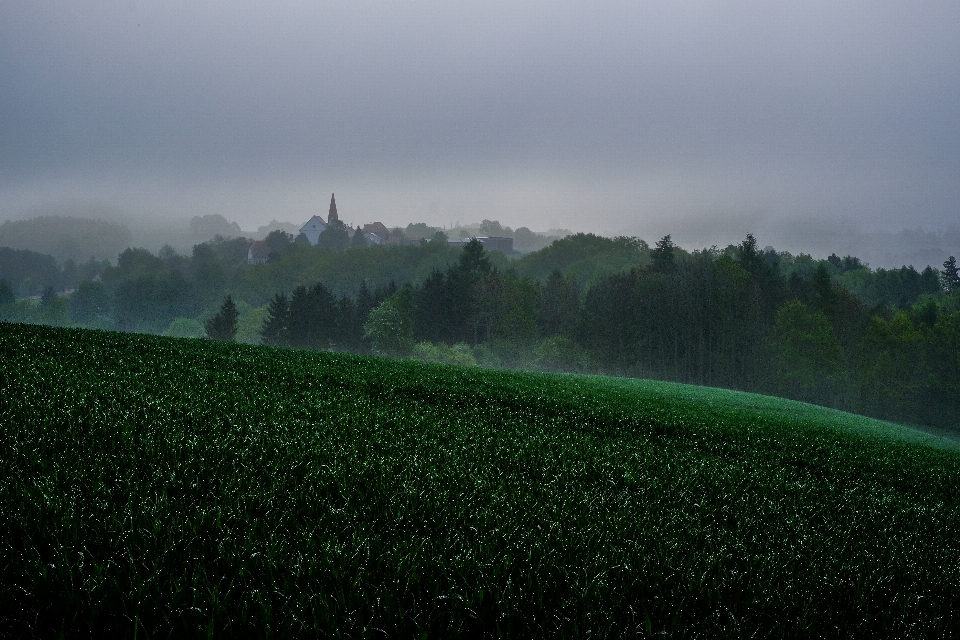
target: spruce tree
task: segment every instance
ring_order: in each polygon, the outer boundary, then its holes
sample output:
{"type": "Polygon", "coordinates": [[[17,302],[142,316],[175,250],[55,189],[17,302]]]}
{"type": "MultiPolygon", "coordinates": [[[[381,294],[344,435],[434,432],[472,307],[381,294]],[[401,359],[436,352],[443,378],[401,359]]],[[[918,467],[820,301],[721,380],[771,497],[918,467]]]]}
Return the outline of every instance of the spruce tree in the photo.
{"type": "Polygon", "coordinates": [[[367,247],[367,241],[359,225],[358,225],[353,235],[351,242],[351,247],[367,247]]]}
{"type": "Polygon", "coordinates": [[[206,334],[209,339],[228,342],[234,341],[237,331],[239,312],[230,295],[228,295],[225,300],[218,313],[205,323],[206,334]]]}
{"type": "Polygon", "coordinates": [[[289,301],[284,293],[277,293],[268,306],[268,316],[260,332],[262,343],[271,346],[288,346],[288,331],[290,308],[289,301]]]}
{"type": "Polygon", "coordinates": [[[763,254],[759,251],[755,237],[748,233],[745,238],[736,249],[736,257],[741,266],[749,273],[754,274],[759,273],[763,265],[763,254]]]}
{"type": "Polygon", "coordinates": [[[675,246],[669,234],[656,243],[656,248],[651,251],[651,256],[654,270],[664,273],[672,272],[675,265],[675,259],[674,252],[675,246]]]}
{"type": "Polygon", "coordinates": [[[941,272],[944,288],[949,292],[960,290],[960,270],[957,265],[955,256],[950,256],[943,264],[944,268],[941,272]]]}

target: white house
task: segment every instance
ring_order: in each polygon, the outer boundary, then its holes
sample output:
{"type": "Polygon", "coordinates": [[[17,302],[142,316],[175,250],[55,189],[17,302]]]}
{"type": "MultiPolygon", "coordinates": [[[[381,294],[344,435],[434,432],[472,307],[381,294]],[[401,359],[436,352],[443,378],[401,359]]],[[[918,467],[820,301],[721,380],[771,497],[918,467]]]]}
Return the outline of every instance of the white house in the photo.
{"type": "Polygon", "coordinates": [[[499,251],[510,255],[513,251],[513,239],[505,237],[476,237],[472,238],[449,239],[448,244],[453,247],[461,248],[467,245],[473,238],[481,243],[486,251],[499,251]]]}
{"type": "Polygon", "coordinates": [[[320,236],[326,229],[328,225],[319,216],[314,215],[301,227],[300,232],[304,234],[312,245],[316,245],[320,236]]]}

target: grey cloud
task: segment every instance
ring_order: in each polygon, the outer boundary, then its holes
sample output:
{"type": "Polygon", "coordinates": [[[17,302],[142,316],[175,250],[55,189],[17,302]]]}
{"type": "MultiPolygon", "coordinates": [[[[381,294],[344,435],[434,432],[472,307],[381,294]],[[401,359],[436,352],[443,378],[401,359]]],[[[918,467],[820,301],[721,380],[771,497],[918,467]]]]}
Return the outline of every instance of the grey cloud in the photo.
{"type": "Polygon", "coordinates": [[[123,199],[137,193],[161,209],[165,190],[169,207],[185,208],[184,194],[220,193],[228,185],[268,193],[310,193],[310,176],[385,195],[368,198],[370,208],[405,193],[434,193],[440,209],[480,210],[480,199],[520,224],[541,227],[523,216],[552,216],[562,223],[596,203],[589,219],[601,233],[636,226],[654,217],[665,220],[725,219],[724,211],[757,211],[773,218],[844,216],[857,223],[945,225],[958,211],[960,157],[960,5],[938,2],[845,2],[773,3],[745,0],[677,2],[278,2],[8,2],[0,10],[0,180],[8,196],[1,208],[25,202],[29,190],[47,194],[79,182],[87,196],[123,199]],[[564,184],[587,190],[576,198],[545,192],[564,184]],[[478,189],[512,196],[478,198],[478,189]]]}

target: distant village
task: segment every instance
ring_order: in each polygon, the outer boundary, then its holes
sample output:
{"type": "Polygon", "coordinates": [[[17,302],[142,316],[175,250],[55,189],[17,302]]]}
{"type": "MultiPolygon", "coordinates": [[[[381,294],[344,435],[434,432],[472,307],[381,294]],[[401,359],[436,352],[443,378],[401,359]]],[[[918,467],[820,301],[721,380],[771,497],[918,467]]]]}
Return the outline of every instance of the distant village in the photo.
{"type": "MultiPolygon", "coordinates": [[[[414,237],[403,233],[399,228],[391,231],[380,221],[365,224],[354,228],[343,223],[338,216],[335,194],[332,193],[326,222],[320,215],[314,215],[302,225],[297,236],[288,234],[292,239],[302,234],[312,246],[318,245],[323,234],[332,228],[338,228],[346,232],[352,244],[357,246],[356,234],[362,235],[364,245],[371,246],[392,245],[425,241],[432,241],[434,237],[414,237]]],[[[453,246],[464,246],[474,239],[480,242],[487,250],[498,251],[508,255],[514,253],[513,238],[498,236],[472,236],[465,238],[446,238],[447,243],[453,246]]],[[[248,251],[248,264],[267,263],[271,251],[266,240],[258,240],[252,243],[248,251]]]]}

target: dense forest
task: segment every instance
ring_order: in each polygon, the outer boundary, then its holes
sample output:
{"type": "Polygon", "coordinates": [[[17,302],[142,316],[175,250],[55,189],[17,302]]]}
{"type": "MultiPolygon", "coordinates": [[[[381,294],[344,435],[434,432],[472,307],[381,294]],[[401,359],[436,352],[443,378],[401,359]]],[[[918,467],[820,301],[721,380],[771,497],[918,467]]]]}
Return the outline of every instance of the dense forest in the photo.
{"type": "Polygon", "coordinates": [[[298,348],[339,350],[467,364],[643,377],[763,392],[909,423],[960,430],[960,276],[952,256],[941,269],[872,269],[853,256],[820,259],[760,248],[752,235],[729,247],[685,252],[666,236],[652,247],[640,239],[579,234],[555,240],[545,248],[517,257],[487,251],[476,241],[461,249],[448,245],[442,232],[417,243],[367,247],[353,242],[314,247],[277,229],[266,237],[271,256],[265,264],[247,264],[248,238],[218,238],[195,244],[189,256],[166,247],[155,253],[139,248],[124,248],[114,264],[93,259],[79,264],[30,251],[0,248],[0,319],[193,337],[211,337],[298,348]]]}

